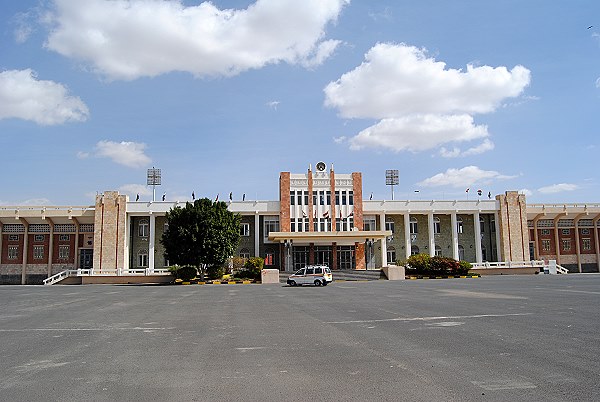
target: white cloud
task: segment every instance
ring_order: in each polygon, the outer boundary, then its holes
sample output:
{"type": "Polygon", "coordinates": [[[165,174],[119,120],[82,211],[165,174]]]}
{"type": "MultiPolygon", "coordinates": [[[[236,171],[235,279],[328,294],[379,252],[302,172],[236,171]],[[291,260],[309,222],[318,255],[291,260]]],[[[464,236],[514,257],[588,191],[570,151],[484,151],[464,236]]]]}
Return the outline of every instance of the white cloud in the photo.
{"type": "MultiPolygon", "coordinates": [[[[487,127],[474,125],[472,115],[493,112],[508,98],[518,97],[530,83],[530,71],[523,66],[517,65],[510,70],[503,66],[498,67],[466,65],[466,70],[449,69],[444,63],[427,56],[426,50],[403,44],[379,43],[366,53],[364,62],[353,70],[344,74],[337,81],[329,83],[324,89],[326,106],[337,109],[342,118],[378,119],[380,122],[366,129],[350,140],[351,148],[384,147],[397,151],[405,150],[418,151],[435,148],[443,144],[481,139],[488,136],[487,127]]],[[[471,155],[493,149],[493,144],[489,141],[464,152],[471,155]]],[[[460,150],[443,150],[444,155],[463,155],[460,150]]]]}
{"type": "Polygon", "coordinates": [[[339,137],[334,137],[333,139],[336,144],[340,144],[344,143],[347,139],[347,137],[345,136],[341,136],[339,137]]]}
{"type": "Polygon", "coordinates": [[[220,9],[208,1],[195,6],[185,7],[181,1],[106,0],[88,0],[84,2],[68,0],[54,0],[55,6],[49,18],[51,28],[46,47],[65,56],[90,63],[96,71],[111,79],[130,80],[145,76],[155,76],[174,71],[186,71],[198,76],[230,76],[244,71],[282,62],[312,66],[319,64],[333,52],[340,41],[324,40],[326,26],[335,21],[349,0],[258,0],[245,9],[220,9]]]}
{"type": "Polygon", "coordinates": [[[152,195],[152,190],[148,186],[139,184],[126,184],[118,188],[120,193],[128,194],[133,201],[137,195],[144,196],[148,196],[152,195]]]}
{"type": "Polygon", "coordinates": [[[411,115],[406,117],[383,119],[378,123],[362,131],[350,140],[350,149],[375,148],[385,148],[396,152],[403,151],[409,151],[416,152],[434,148],[443,143],[469,141],[488,136],[487,126],[477,126],[473,124],[473,118],[468,115],[452,115],[448,116],[434,115],[411,115]]]}
{"type": "Polygon", "coordinates": [[[277,109],[280,103],[280,101],[270,101],[266,103],[267,104],[265,105],[274,110],[278,110],[277,109]]]}
{"type": "Polygon", "coordinates": [[[90,155],[90,153],[88,152],[78,151],[76,155],[78,159],[87,159],[90,155]]]}
{"type": "Polygon", "coordinates": [[[524,188],[518,191],[520,194],[524,194],[527,197],[529,197],[533,195],[533,191],[530,190],[526,188],[524,188]]]}
{"type": "Polygon", "coordinates": [[[596,79],[595,84],[596,88],[600,88],[600,77],[596,79]]]}
{"type": "Polygon", "coordinates": [[[494,180],[504,180],[516,177],[512,176],[503,175],[495,171],[485,171],[476,166],[468,166],[461,169],[448,169],[446,172],[437,174],[418,183],[420,186],[427,187],[452,186],[456,188],[469,187],[478,183],[482,184],[491,182],[494,180]]]}
{"type": "Polygon", "coordinates": [[[579,186],[575,184],[561,183],[560,184],[556,184],[539,188],[538,192],[545,194],[552,194],[557,193],[578,190],[579,186]]]}
{"type": "Polygon", "coordinates": [[[95,155],[98,157],[105,157],[110,159],[114,162],[128,167],[137,168],[147,166],[151,163],[151,159],[144,153],[147,145],[143,143],[127,142],[100,141],[96,144],[95,151],[96,149],[95,155]]]}
{"type": "Polygon", "coordinates": [[[69,95],[66,87],[56,82],[38,79],[34,71],[30,69],[23,70],[7,70],[0,73],[0,119],[15,118],[32,121],[40,125],[56,125],[71,121],[84,121],[88,118],[89,112],[87,107],[79,97],[69,95]]]}
{"type": "Polygon", "coordinates": [[[5,206],[9,205],[22,206],[43,206],[50,205],[51,203],[49,199],[45,198],[31,198],[33,199],[28,199],[23,201],[15,202],[8,202],[0,200],[0,205],[4,205],[5,206]]]}
{"type": "Polygon", "coordinates": [[[443,147],[441,148],[439,153],[442,157],[449,158],[462,157],[476,155],[483,153],[490,150],[494,149],[495,146],[493,142],[486,138],[482,143],[474,147],[470,148],[465,151],[461,151],[458,147],[454,147],[451,151],[443,147]]]}

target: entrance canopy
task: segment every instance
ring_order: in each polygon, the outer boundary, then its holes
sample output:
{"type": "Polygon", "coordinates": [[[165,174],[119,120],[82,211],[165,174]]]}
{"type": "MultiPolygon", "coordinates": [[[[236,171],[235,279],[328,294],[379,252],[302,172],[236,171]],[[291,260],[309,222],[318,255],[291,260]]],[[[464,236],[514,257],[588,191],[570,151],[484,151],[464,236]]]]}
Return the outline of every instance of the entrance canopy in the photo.
{"type": "Polygon", "coordinates": [[[270,241],[283,243],[290,240],[294,245],[303,244],[328,245],[335,243],[338,245],[353,245],[356,243],[363,243],[369,240],[375,241],[380,240],[384,240],[393,234],[388,230],[386,231],[347,231],[325,232],[270,232],[268,237],[270,241]]]}

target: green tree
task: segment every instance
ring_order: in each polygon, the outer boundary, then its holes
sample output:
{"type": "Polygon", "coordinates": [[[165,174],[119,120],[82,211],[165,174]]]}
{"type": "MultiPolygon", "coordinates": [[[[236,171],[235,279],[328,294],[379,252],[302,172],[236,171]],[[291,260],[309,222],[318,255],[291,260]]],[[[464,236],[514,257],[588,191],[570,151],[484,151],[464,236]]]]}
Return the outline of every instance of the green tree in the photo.
{"type": "Polygon", "coordinates": [[[205,198],[197,200],[193,203],[187,202],[184,208],[178,206],[170,210],[166,215],[168,226],[162,237],[161,242],[164,246],[167,259],[172,263],[180,265],[188,265],[196,267],[203,280],[208,266],[223,266],[229,257],[233,255],[238,245],[240,237],[239,228],[241,217],[228,210],[226,202],[214,202],[205,198]]]}

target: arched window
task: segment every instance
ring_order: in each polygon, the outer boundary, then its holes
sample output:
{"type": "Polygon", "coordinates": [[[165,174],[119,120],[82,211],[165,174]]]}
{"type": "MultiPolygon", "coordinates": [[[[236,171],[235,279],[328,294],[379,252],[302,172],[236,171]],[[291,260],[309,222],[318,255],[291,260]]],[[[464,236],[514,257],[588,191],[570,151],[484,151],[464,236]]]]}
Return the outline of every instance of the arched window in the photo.
{"type": "Polygon", "coordinates": [[[458,234],[462,234],[463,232],[463,221],[462,217],[459,216],[458,215],[456,225],[457,223],[457,227],[456,229],[458,234]]]}
{"type": "Polygon", "coordinates": [[[440,246],[439,245],[435,245],[435,256],[440,256],[441,258],[442,254],[442,250],[440,246]]]}
{"type": "Polygon", "coordinates": [[[147,219],[143,219],[139,221],[138,226],[138,236],[141,237],[148,237],[149,233],[149,222],[147,219]]]}
{"type": "Polygon", "coordinates": [[[387,257],[388,265],[391,264],[395,264],[396,262],[396,252],[394,247],[393,246],[389,246],[387,249],[387,257]]]}
{"type": "Polygon", "coordinates": [[[441,232],[441,226],[439,217],[434,217],[433,220],[433,230],[434,234],[440,234],[441,232]]]}
{"type": "Polygon", "coordinates": [[[138,253],[138,267],[140,268],[144,268],[148,267],[148,251],[146,250],[140,250],[138,253]]]}
{"type": "Polygon", "coordinates": [[[250,257],[250,253],[248,249],[246,248],[244,248],[240,250],[240,257],[244,258],[248,258],[250,257]]]}
{"type": "Polygon", "coordinates": [[[417,218],[411,216],[409,224],[410,226],[410,234],[417,234],[418,232],[418,223],[417,218]]]}
{"type": "Polygon", "coordinates": [[[464,249],[465,248],[461,245],[459,245],[458,248],[459,256],[459,260],[461,261],[465,260],[464,249]]]}
{"type": "Polygon", "coordinates": [[[483,233],[484,233],[485,223],[484,218],[480,216],[479,220],[480,226],[480,232],[483,233]]]}
{"type": "Polygon", "coordinates": [[[419,247],[415,245],[412,245],[411,248],[411,255],[415,255],[419,254],[419,247]]]}
{"type": "Polygon", "coordinates": [[[487,257],[487,252],[486,247],[482,244],[481,248],[482,252],[482,261],[484,261],[484,262],[488,260],[487,257]]]}

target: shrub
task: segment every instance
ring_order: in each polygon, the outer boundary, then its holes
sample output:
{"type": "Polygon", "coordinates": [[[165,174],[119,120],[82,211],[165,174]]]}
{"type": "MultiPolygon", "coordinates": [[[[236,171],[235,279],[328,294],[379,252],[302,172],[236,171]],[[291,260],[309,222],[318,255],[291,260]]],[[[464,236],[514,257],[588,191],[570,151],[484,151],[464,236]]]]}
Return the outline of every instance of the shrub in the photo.
{"type": "Polygon", "coordinates": [[[196,277],[197,273],[197,271],[196,267],[190,266],[182,266],[184,267],[179,267],[176,271],[176,276],[177,278],[182,280],[183,281],[188,281],[196,277]]]}
{"type": "Polygon", "coordinates": [[[459,261],[458,275],[467,275],[472,266],[469,262],[465,261],[459,261]]]}
{"type": "Polygon", "coordinates": [[[458,274],[460,266],[458,261],[448,257],[435,256],[431,258],[431,270],[433,274],[440,275],[454,275],[458,274]]]}
{"type": "Polygon", "coordinates": [[[222,266],[211,266],[207,268],[207,274],[209,279],[220,279],[224,276],[225,272],[225,268],[222,266]]]}
{"type": "Polygon", "coordinates": [[[247,258],[236,256],[234,257],[232,257],[232,267],[234,271],[235,271],[239,270],[243,268],[247,258]]]}
{"type": "Polygon", "coordinates": [[[425,275],[429,273],[431,266],[431,257],[426,254],[415,254],[417,255],[412,255],[407,259],[406,264],[407,272],[418,275],[425,275]]]}
{"type": "Polygon", "coordinates": [[[264,264],[264,259],[259,257],[251,257],[245,262],[244,267],[247,270],[253,273],[257,273],[260,274],[260,272],[263,268],[264,264]]]}

